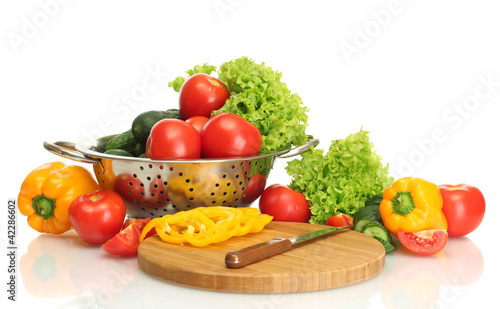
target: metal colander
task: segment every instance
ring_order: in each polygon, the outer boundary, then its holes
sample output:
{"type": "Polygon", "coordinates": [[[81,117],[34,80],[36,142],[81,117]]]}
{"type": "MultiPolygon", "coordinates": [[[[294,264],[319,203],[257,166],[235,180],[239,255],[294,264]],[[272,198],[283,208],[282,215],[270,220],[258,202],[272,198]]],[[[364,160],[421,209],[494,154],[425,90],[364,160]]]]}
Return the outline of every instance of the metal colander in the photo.
{"type": "Polygon", "coordinates": [[[259,197],[266,185],[266,181],[274,162],[275,158],[285,158],[297,155],[320,143],[316,138],[305,144],[289,150],[257,156],[220,159],[180,160],[152,160],[148,158],[125,157],[96,152],[97,140],[89,140],[76,144],[70,142],[58,141],[53,142],[45,141],[44,146],[48,151],[66,158],[85,163],[92,163],[95,175],[102,189],[111,190],[120,194],[126,204],[128,217],[137,218],[158,217],[169,214],[198,207],[213,206],[242,207],[248,206],[259,197]]]}

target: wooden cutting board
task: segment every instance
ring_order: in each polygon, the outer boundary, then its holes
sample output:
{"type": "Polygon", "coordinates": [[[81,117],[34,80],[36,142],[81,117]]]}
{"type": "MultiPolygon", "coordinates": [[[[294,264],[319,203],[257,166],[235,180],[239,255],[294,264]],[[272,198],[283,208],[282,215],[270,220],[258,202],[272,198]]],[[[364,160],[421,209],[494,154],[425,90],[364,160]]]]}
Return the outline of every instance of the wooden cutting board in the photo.
{"type": "Polygon", "coordinates": [[[178,245],[163,243],[157,234],[148,238],[139,246],[138,255],[139,266],[145,273],[173,284],[213,291],[245,293],[290,293],[330,289],[355,284],[374,277],[382,271],[385,263],[385,251],[383,246],[372,237],[350,230],[339,231],[331,235],[303,243],[284,253],[238,269],[227,268],[225,264],[225,256],[227,252],[234,251],[278,237],[290,237],[325,228],[325,226],[305,223],[279,222],[272,221],[259,233],[234,237],[225,242],[200,248],[189,245],[178,245]]]}

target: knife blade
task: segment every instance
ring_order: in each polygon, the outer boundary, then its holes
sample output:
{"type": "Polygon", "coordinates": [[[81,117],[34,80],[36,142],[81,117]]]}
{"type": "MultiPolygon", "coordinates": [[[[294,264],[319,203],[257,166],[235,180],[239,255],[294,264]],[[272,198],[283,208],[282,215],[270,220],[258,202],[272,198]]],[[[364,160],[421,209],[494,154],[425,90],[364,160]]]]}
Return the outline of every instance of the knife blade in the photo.
{"type": "Polygon", "coordinates": [[[227,253],[225,257],[225,263],[228,268],[240,268],[248,265],[285,252],[292,249],[292,247],[300,243],[331,234],[335,232],[353,227],[353,225],[338,228],[334,227],[323,229],[296,236],[289,238],[275,238],[269,241],[250,246],[240,250],[227,253]]]}

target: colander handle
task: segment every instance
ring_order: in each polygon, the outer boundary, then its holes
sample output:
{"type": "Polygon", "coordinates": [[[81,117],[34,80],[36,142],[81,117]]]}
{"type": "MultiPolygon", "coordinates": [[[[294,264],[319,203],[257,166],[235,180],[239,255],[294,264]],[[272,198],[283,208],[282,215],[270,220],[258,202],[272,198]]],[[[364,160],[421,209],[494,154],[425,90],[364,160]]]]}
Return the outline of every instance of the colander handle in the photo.
{"type": "Polygon", "coordinates": [[[319,144],[319,139],[313,139],[304,144],[291,149],[287,152],[281,155],[276,156],[279,158],[287,158],[295,156],[300,154],[306,151],[311,147],[315,146],[319,144]]]}
{"type": "Polygon", "coordinates": [[[53,141],[44,141],[43,145],[46,150],[60,156],[73,160],[80,162],[87,163],[99,163],[101,160],[92,158],[86,156],[80,152],[75,148],[75,144],[71,142],[59,141],[51,142],[53,141]]]}

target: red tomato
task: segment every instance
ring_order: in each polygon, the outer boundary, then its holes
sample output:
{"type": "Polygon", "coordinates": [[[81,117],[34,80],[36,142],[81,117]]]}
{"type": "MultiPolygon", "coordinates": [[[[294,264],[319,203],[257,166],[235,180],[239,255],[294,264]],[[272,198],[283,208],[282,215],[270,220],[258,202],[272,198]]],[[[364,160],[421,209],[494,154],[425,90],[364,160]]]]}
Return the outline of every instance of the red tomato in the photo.
{"type": "Polygon", "coordinates": [[[200,157],[201,147],[200,136],[194,127],[182,120],[178,119],[163,119],[156,123],[152,128],[146,146],[146,156],[152,159],[157,160],[182,159],[199,159],[200,157]]]}
{"type": "Polygon", "coordinates": [[[183,85],[180,90],[179,99],[179,110],[182,118],[185,120],[193,116],[204,116],[208,118],[211,116],[212,111],[220,109],[225,103],[230,94],[225,84],[215,77],[202,73],[198,73],[189,78],[183,85]]]}
{"type": "Polygon", "coordinates": [[[200,134],[204,126],[209,119],[208,117],[202,116],[194,116],[187,119],[186,118],[186,122],[192,125],[198,132],[200,134]]]}
{"type": "Polygon", "coordinates": [[[443,211],[448,223],[448,233],[450,237],[458,237],[466,235],[475,230],[483,220],[485,212],[485,200],[483,195],[478,188],[465,184],[453,185],[440,185],[439,187],[443,200],[443,211]]]}
{"type": "Polygon", "coordinates": [[[266,185],[266,177],[260,174],[255,174],[247,183],[243,192],[243,202],[247,204],[249,204],[256,200],[259,196],[260,197],[264,190],[266,185]]]}
{"type": "Polygon", "coordinates": [[[262,138],[260,132],[257,127],[246,120],[242,117],[231,113],[222,113],[214,116],[205,124],[201,133],[201,140],[202,156],[206,158],[220,158],[244,156],[250,156],[258,154],[262,145],[262,138]]]}
{"type": "Polygon", "coordinates": [[[84,241],[90,244],[102,244],[117,234],[121,230],[126,214],[126,206],[119,194],[108,190],[99,190],[92,193],[83,195],[73,201],[69,208],[69,214],[70,220],[75,230],[84,241]]]}
{"type": "MultiPolygon", "coordinates": [[[[147,224],[148,223],[153,219],[150,218],[130,218],[126,220],[125,221],[122,229],[126,228],[130,225],[135,225],[139,231],[139,235],[147,224]]],[[[157,233],[155,229],[152,229],[146,234],[145,239],[157,233]]]]}
{"type": "Polygon", "coordinates": [[[141,202],[144,197],[145,193],[144,187],[140,185],[142,183],[139,179],[128,173],[119,174],[116,178],[114,185],[114,191],[120,195],[124,199],[129,202],[136,203],[141,202]]]}
{"type": "Polygon", "coordinates": [[[151,181],[151,182],[149,186],[149,196],[148,196],[143,200],[146,202],[151,206],[153,205],[156,207],[162,207],[167,204],[168,194],[161,178],[156,178],[151,181]]]}
{"type": "Polygon", "coordinates": [[[447,243],[448,237],[447,231],[443,229],[444,230],[425,230],[412,233],[406,233],[403,231],[398,231],[397,236],[400,241],[406,248],[415,253],[422,255],[432,255],[438,253],[443,250],[447,243]]]}
{"type": "MultiPolygon", "coordinates": [[[[353,225],[353,218],[345,214],[338,214],[334,216],[333,216],[326,220],[326,224],[333,227],[342,227],[350,225],[353,225]]],[[[353,229],[352,227],[348,229],[353,229]]]]}
{"type": "Polygon", "coordinates": [[[104,251],[114,255],[125,255],[137,253],[138,248],[140,243],[139,240],[140,232],[136,225],[132,224],[122,230],[117,234],[102,245],[101,248],[104,251]]]}
{"type": "Polygon", "coordinates": [[[260,198],[259,203],[260,212],[273,216],[273,221],[304,222],[309,222],[311,215],[309,203],[303,194],[295,191],[286,186],[278,184],[274,184],[265,189],[260,198]]]}

